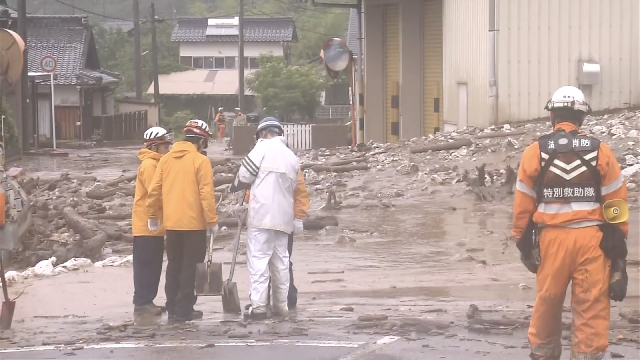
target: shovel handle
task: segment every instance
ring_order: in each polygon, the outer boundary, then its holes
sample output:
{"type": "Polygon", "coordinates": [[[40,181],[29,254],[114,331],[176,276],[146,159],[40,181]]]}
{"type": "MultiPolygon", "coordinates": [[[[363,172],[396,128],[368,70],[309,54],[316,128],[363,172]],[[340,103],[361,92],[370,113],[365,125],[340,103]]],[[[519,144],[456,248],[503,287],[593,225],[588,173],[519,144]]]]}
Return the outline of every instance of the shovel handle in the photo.
{"type": "Polygon", "coordinates": [[[211,232],[209,238],[208,257],[208,263],[211,263],[212,261],[213,243],[214,243],[215,235],[213,232],[211,232]]]}
{"type": "MultiPolygon", "coordinates": [[[[236,233],[236,237],[234,243],[234,247],[232,260],[230,268],[229,278],[228,281],[231,282],[234,274],[237,256],[239,245],[242,227],[242,225],[247,215],[247,211],[243,212],[245,213],[238,215],[238,229],[236,233]]],[[[240,201],[242,206],[244,203],[244,199],[246,195],[246,190],[242,193],[242,197],[240,201]]]]}
{"type": "Polygon", "coordinates": [[[2,287],[4,298],[6,302],[9,302],[10,300],[9,296],[7,283],[4,269],[1,255],[0,257],[0,279],[2,287]]]}

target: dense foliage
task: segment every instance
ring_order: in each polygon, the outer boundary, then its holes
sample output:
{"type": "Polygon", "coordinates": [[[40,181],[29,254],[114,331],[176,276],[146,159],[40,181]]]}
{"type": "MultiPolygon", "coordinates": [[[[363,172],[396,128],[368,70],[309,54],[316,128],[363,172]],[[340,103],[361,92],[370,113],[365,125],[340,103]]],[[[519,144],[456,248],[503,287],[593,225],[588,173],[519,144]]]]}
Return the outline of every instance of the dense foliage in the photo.
{"type": "Polygon", "coordinates": [[[294,114],[313,117],[317,108],[320,104],[319,96],[324,87],[324,78],[319,75],[314,65],[286,66],[282,58],[271,55],[264,55],[259,58],[261,68],[247,78],[247,83],[250,89],[257,94],[264,109],[265,115],[276,116],[286,121],[294,114]]]}

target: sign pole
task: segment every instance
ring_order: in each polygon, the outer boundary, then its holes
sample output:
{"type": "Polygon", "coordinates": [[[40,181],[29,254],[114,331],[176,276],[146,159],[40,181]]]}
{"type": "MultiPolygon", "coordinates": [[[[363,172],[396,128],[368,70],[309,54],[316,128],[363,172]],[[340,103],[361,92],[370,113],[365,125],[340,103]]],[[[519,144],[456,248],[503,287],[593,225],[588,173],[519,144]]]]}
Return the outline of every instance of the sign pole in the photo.
{"type": "Polygon", "coordinates": [[[53,141],[53,149],[56,150],[56,131],[55,110],[55,106],[54,85],[54,73],[52,72],[50,73],[51,95],[51,103],[52,117],[53,133],[52,137],[53,141]]]}

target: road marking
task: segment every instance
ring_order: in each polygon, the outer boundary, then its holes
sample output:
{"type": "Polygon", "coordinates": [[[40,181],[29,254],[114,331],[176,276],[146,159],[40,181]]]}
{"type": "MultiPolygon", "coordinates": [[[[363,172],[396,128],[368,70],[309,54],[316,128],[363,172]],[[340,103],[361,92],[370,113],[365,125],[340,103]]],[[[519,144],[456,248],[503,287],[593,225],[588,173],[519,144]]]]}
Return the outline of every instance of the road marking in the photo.
{"type": "Polygon", "coordinates": [[[393,336],[385,336],[377,341],[373,344],[371,346],[365,347],[339,359],[342,360],[352,360],[367,359],[371,354],[376,352],[386,345],[390,344],[400,339],[399,337],[393,336]]]}
{"type": "MultiPolygon", "coordinates": [[[[366,343],[362,342],[328,341],[283,340],[263,341],[246,340],[248,341],[224,341],[212,343],[192,342],[177,342],[155,343],[136,343],[132,342],[114,343],[108,343],[84,345],[84,349],[112,349],[135,348],[154,347],[158,348],[167,347],[201,347],[209,345],[222,346],[261,346],[278,345],[324,347],[332,347],[357,348],[366,343]]],[[[7,349],[1,349],[0,353],[36,352],[57,350],[71,348],[75,346],[83,346],[83,344],[75,345],[61,345],[41,346],[7,349]]]]}

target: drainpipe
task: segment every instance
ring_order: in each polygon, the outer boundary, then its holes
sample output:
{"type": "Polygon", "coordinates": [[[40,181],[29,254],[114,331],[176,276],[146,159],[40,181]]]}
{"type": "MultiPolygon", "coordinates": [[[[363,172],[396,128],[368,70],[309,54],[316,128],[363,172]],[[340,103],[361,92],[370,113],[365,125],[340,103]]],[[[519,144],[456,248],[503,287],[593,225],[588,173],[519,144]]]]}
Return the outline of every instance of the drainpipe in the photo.
{"type": "Polygon", "coordinates": [[[363,65],[364,47],[363,26],[362,22],[363,8],[363,4],[362,0],[358,0],[357,4],[358,14],[357,24],[358,28],[357,34],[359,51],[357,55],[356,62],[358,78],[357,77],[358,93],[358,128],[359,130],[357,138],[357,143],[362,145],[365,141],[365,115],[364,92],[364,76],[363,72],[364,70],[363,65]]]}
{"type": "Polygon", "coordinates": [[[489,66],[489,98],[490,102],[492,123],[497,126],[499,123],[499,116],[498,111],[499,101],[496,62],[497,46],[497,36],[498,32],[497,25],[497,21],[496,2],[499,0],[489,0],[489,21],[488,44],[489,66]]]}

